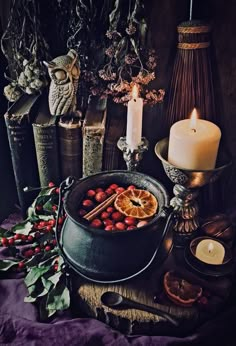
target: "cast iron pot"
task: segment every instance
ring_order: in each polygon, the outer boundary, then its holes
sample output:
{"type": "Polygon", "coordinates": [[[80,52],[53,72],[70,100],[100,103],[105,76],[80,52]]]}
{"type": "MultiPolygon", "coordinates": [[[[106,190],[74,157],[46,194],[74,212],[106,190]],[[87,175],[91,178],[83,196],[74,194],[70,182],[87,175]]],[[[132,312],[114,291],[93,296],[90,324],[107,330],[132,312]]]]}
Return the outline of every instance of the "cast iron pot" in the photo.
{"type": "MultiPolygon", "coordinates": [[[[91,281],[103,283],[112,283],[124,281],[132,278],[144,272],[155,260],[156,265],[160,265],[172,247],[172,230],[174,215],[172,211],[166,208],[169,202],[168,194],[162,184],[151,177],[138,172],[122,171],[108,171],[92,175],[83,179],[77,181],[69,176],[61,185],[61,193],[64,194],[64,208],[67,214],[67,217],[60,232],[56,226],[57,241],[62,255],[67,263],[75,272],[91,281]],[[153,219],[146,226],[129,231],[107,231],[90,227],[83,218],[78,216],[78,212],[79,206],[87,191],[94,188],[101,187],[106,187],[113,183],[115,183],[121,186],[135,185],[140,189],[145,189],[149,191],[157,198],[159,206],[157,213],[153,219]]],[[[62,206],[59,206],[59,215],[62,206]]]]}

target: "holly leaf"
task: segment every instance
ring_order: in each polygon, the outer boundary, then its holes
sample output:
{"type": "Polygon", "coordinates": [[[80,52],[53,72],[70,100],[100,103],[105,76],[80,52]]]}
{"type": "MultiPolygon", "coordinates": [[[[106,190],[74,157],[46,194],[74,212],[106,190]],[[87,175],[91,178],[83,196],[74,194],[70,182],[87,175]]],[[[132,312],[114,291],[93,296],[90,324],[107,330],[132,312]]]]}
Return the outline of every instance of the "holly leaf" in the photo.
{"type": "Polygon", "coordinates": [[[43,275],[41,279],[43,284],[45,288],[45,290],[46,288],[48,292],[52,286],[53,285],[51,281],[47,280],[47,275],[45,278],[43,275]]]}
{"type": "Polygon", "coordinates": [[[57,272],[53,275],[49,277],[48,276],[48,281],[50,281],[55,287],[59,281],[62,274],[62,273],[63,272],[59,271],[57,272]]]}
{"type": "Polygon", "coordinates": [[[37,285],[33,285],[29,287],[31,288],[29,291],[30,294],[26,297],[24,298],[24,302],[31,302],[31,303],[36,301],[37,299],[38,298],[43,296],[47,294],[48,292],[48,291],[44,286],[41,280],[38,280],[36,284],[37,285]]]}
{"type": "Polygon", "coordinates": [[[27,220],[14,226],[11,230],[12,232],[17,233],[23,234],[25,235],[29,235],[30,231],[31,231],[33,226],[31,222],[27,220]]]}
{"type": "Polygon", "coordinates": [[[49,200],[49,201],[46,202],[43,206],[43,210],[50,213],[51,215],[54,214],[55,214],[55,213],[52,208],[54,204],[55,203],[51,203],[53,202],[49,200]]]}
{"type": "Polygon", "coordinates": [[[0,237],[8,237],[11,232],[8,230],[1,227],[0,228],[0,237]]]}
{"type": "Polygon", "coordinates": [[[46,304],[47,302],[47,297],[45,296],[40,299],[39,309],[40,319],[42,321],[43,321],[47,320],[49,316],[51,316],[56,313],[56,312],[55,308],[54,310],[47,310],[46,304]]]}
{"type": "Polygon", "coordinates": [[[27,287],[28,287],[34,284],[39,278],[40,277],[45,273],[50,270],[51,267],[49,266],[45,266],[43,267],[32,267],[27,275],[24,280],[27,287]]]}
{"type": "Polygon", "coordinates": [[[14,266],[16,266],[19,262],[20,261],[12,260],[1,260],[0,263],[0,271],[6,271],[14,266]]]}
{"type": "Polygon", "coordinates": [[[46,306],[47,310],[51,311],[56,310],[56,311],[60,310],[64,310],[69,308],[70,304],[70,294],[68,288],[67,288],[62,280],[61,280],[57,283],[56,287],[51,290],[48,295],[46,306]]]}

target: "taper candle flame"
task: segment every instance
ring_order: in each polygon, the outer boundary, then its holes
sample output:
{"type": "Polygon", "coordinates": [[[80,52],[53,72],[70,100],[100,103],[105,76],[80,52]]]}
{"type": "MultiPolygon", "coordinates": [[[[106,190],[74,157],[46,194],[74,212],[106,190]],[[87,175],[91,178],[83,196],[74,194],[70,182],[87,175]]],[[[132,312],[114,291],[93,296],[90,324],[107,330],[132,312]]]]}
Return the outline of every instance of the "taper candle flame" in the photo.
{"type": "Polygon", "coordinates": [[[196,108],[194,108],[191,114],[190,119],[190,129],[194,132],[196,132],[197,123],[198,115],[196,108]]]}
{"type": "Polygon", "coordinates": [[[213,251],[214,247],[213,243],[211,241],[208,246],[208,252],[211,253],[213,251]]]}

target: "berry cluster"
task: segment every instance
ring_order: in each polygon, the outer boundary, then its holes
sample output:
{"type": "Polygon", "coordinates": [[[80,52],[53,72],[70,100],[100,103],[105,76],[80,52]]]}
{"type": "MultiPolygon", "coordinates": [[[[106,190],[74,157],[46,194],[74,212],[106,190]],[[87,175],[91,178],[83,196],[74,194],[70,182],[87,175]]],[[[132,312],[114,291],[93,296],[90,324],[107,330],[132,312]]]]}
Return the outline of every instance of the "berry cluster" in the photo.
{"type": "MultiPolygon", "coordinates": [[[[124,214],[117,210],[113,204],[109,206],[88,224],[94,228],[104,229],[105,231],[109,231],[118,230],[116,231],[132,230],[144,226],[149,222],[146,220],[140,220],[134,217],[124,215],[124,214]]],[[[83,199],[78,211],[79,216],[83,217],[92,210],[98,205],[103,202],[108,198],[115,193],[119,194],[126,190],[133,190],[137,188],[133,185],[131,185],[125,188],[114,183],[104,188],[99,187],[94,189],[88,190],[84,199],[83,199]]]]}

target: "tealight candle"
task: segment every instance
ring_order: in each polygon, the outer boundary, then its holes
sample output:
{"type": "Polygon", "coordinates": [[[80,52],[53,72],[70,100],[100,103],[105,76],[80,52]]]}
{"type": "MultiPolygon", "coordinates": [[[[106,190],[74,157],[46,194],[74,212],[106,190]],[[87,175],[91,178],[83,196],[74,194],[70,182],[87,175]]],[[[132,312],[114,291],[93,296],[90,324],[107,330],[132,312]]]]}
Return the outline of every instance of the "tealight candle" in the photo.
{"type": "Polygon", "coordinates": [[[126,141],[131,150],[137,149],[141,142],[142,132],[142,125],[143,103],[143,99],[139,97],[138,96],[138,87],[134,84],[132,91],[132,97],[130,101],[128,103],[127,120],[126,141]]]}
{"type": "Polygon", "coordinates": [[[217,265],[222,264],[224,259],[225,253],[225,249],[223,245],[219,242],[215,240],[211,239],[204,239],[199,242],[196,248],[196,251],[195,256],[200,260],[208,264],[212,264],[217,265]]]}
{"type": "Polygon", "coordinates": [[[197,118],[197,112],[195,108],[191,114],[191,118],[179,121],[173,124],[170,130],[170,134],[168,154],[168,161],[175,166],[180,168],[194,170],[209,170],[214,169],[218,151],[219,143],[221,136],[221,132],[218,126],[211,122],[197,118]]]}

